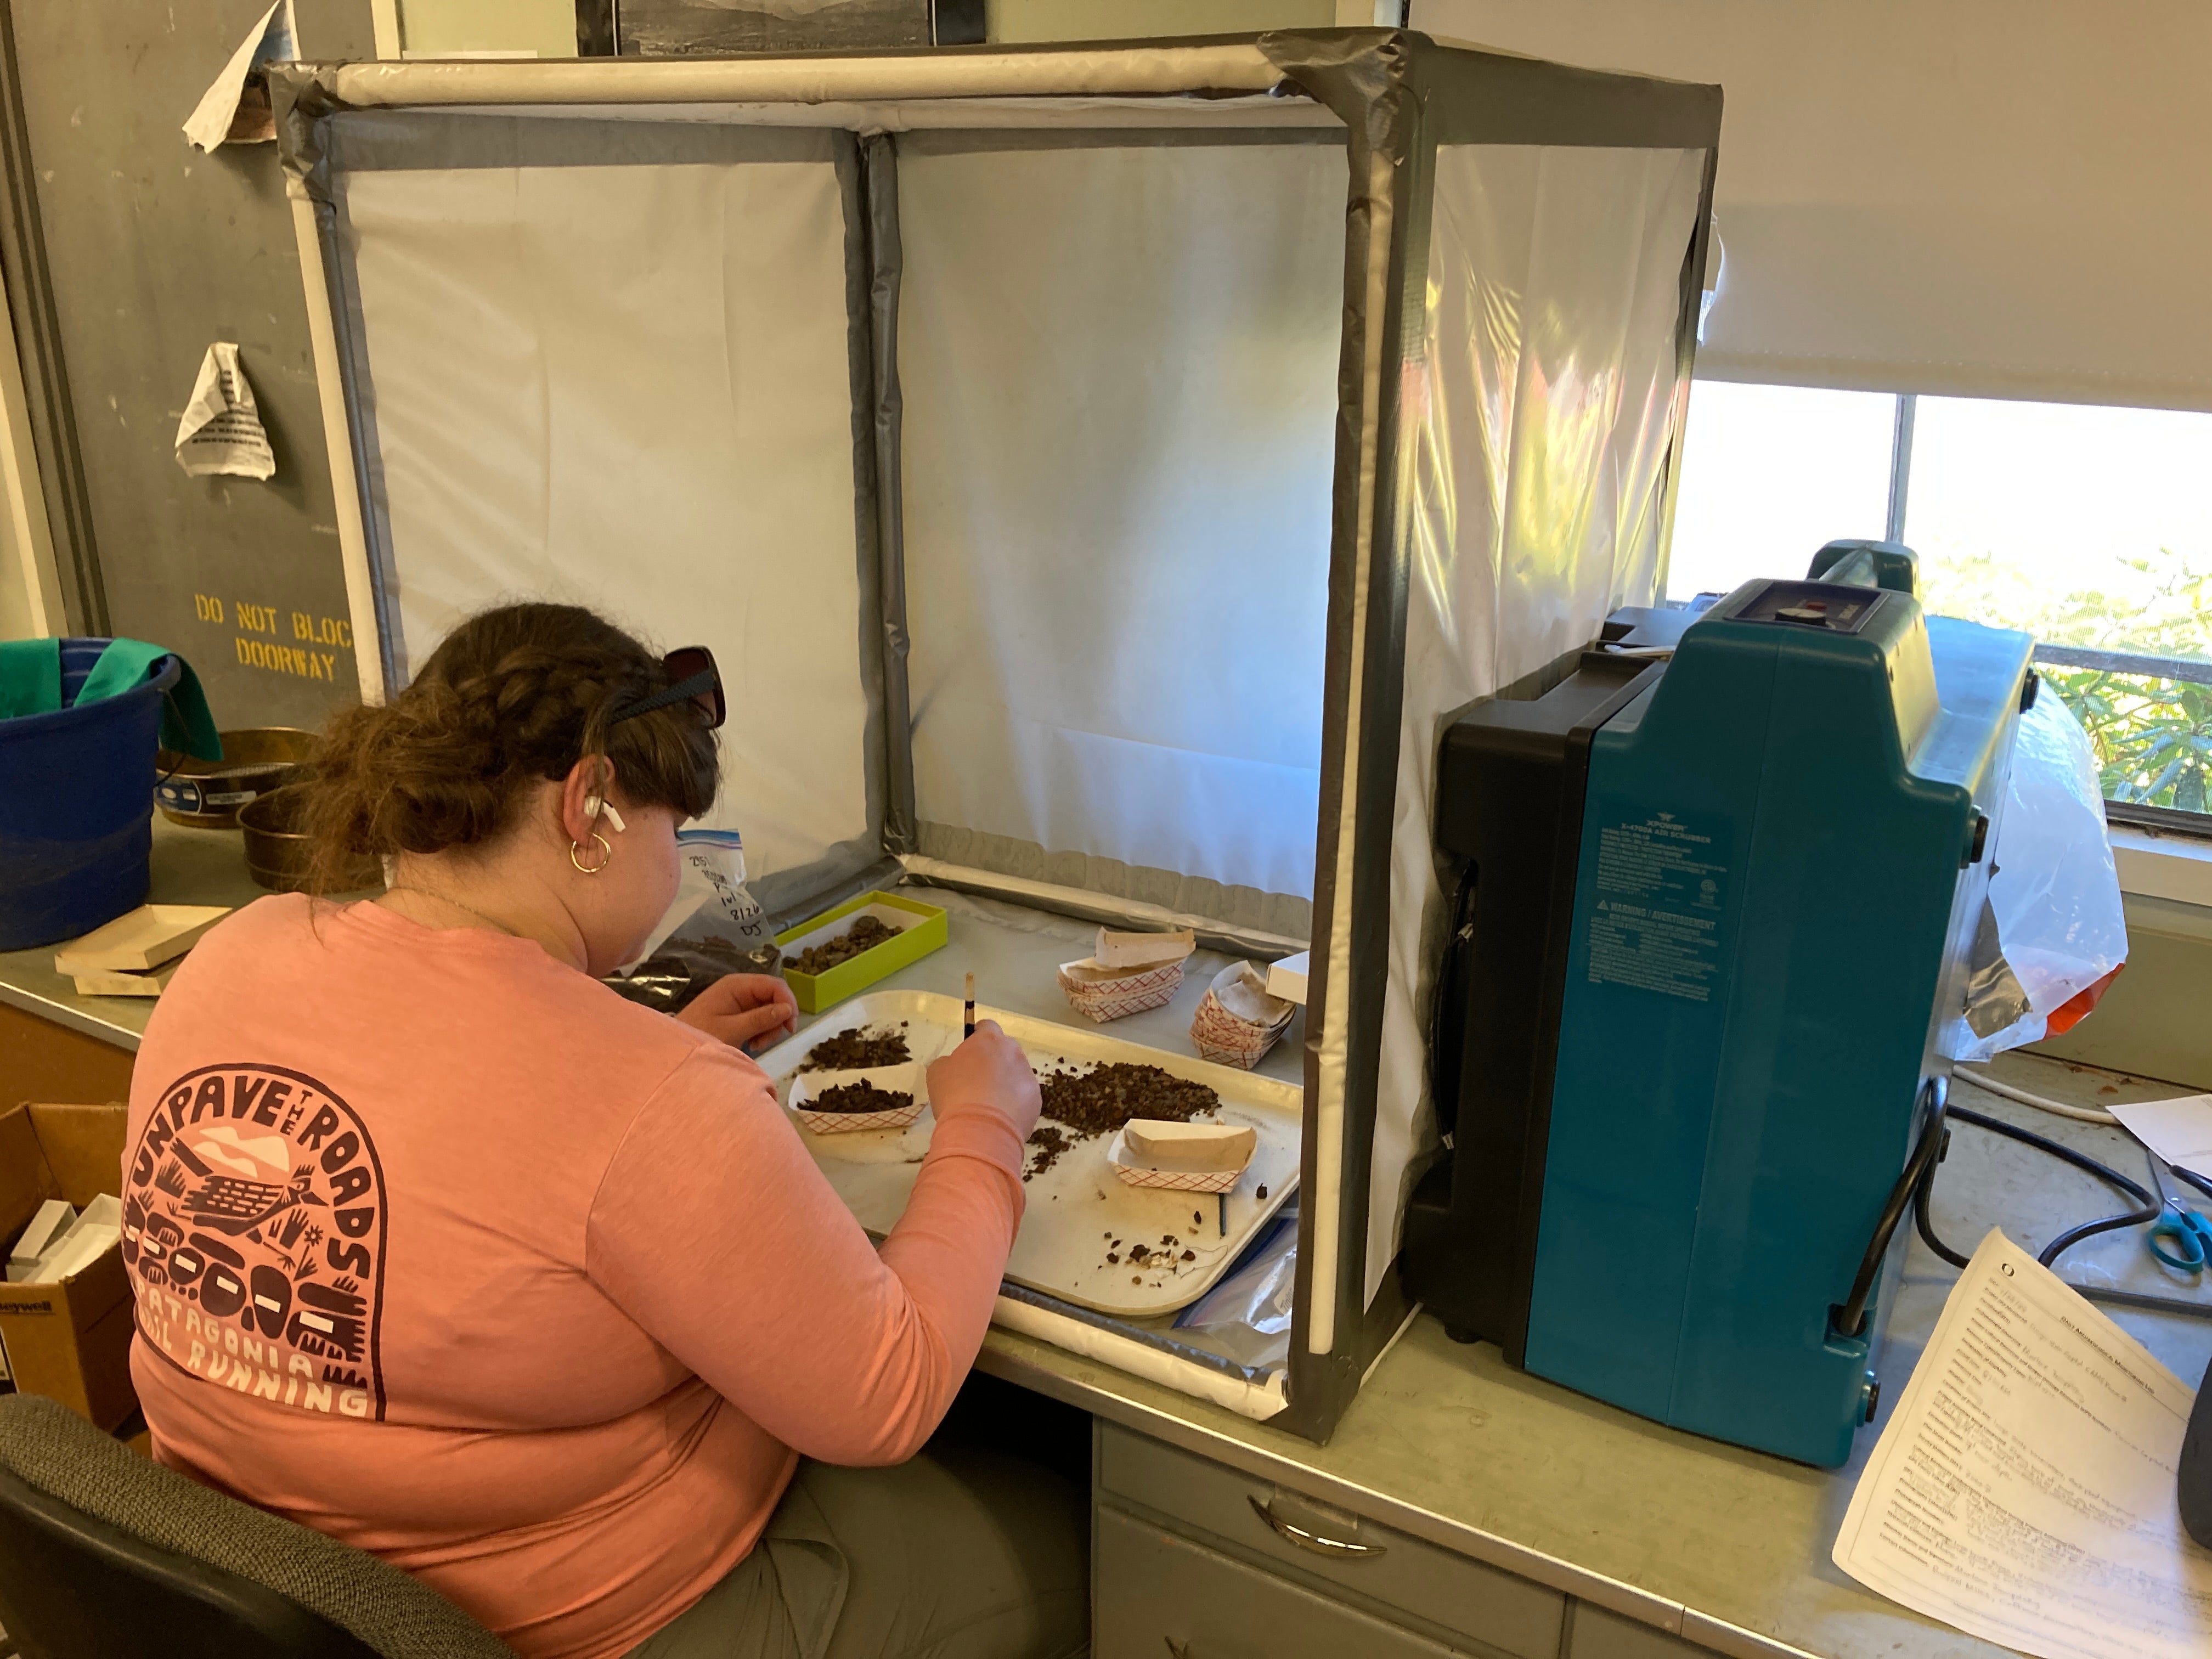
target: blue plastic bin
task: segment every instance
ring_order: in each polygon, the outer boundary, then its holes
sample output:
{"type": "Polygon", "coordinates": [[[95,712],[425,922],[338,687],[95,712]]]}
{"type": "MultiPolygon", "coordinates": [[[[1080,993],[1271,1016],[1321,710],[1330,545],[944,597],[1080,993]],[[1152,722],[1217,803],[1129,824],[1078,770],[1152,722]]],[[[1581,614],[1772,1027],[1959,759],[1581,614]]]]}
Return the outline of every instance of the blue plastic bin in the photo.
{"type": "Polygon", "coordinates": [[[66,638],[61,642],[62,709],[0,721],[0,950],[15,950],[63,941],[82,935],[143,902],[149,889],[153,794],[162,698],[180,679],[176,657],[160,658],[140,686],[82,708],[69,707],[110,641],[66,638]]]}

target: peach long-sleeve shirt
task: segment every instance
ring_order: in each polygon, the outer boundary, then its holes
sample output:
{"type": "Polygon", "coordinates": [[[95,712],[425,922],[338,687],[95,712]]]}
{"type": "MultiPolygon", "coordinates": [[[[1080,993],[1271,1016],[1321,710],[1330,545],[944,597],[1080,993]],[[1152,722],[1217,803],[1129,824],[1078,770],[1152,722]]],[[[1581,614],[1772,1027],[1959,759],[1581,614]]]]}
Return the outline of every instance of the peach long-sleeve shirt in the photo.
{"type": "Polygon", "coordinates": [[[126,1258],[138,1302],[133,1372],[161,1461],[414,1571],[528,1656],[618,1656],[693,1602],[754,1546],[802,1453],[836,1463],[891,1463],[914,1452],[937,1424],[978,1351],[1022,1206],[1020,1139],[1000,1113],[979,1103],[936,1102],[934,1137],[903,1218],[878,1252],[832,1193],[750,1060],[679,1023],[629,1004],[526,941],[482,930],[428,931],[375,904],[315,908],[297,896],[263,899],[210,933],[164,991],[137,1059],[123,1176],[126,1258]]]}

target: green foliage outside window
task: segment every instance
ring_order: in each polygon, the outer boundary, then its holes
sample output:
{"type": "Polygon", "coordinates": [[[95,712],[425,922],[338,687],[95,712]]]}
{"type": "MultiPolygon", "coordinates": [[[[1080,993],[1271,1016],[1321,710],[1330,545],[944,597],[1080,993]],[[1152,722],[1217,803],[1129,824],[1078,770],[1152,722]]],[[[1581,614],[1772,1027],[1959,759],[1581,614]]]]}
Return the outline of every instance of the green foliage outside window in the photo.
{"type": "MultiPolygon", "coordinates": [[[[1922,599],[1929,610],[2025,629],[2045,643],[2206,662],[2212,642],[2212,568],[2197,569],[2168,554],[2159,562],[2127,561],[2140,578],[2127,592],[2043,591],[1990,555],[1955,558],[1923,558],[1921,568],[1922,599]]],[[[2106,799],[2205,812],[2212,793],[2212,686],[2163,678],[2045,665],[2038,668],[2048,690],[2057,693],[2084,726],[2100,766],[2106,799]]]]}

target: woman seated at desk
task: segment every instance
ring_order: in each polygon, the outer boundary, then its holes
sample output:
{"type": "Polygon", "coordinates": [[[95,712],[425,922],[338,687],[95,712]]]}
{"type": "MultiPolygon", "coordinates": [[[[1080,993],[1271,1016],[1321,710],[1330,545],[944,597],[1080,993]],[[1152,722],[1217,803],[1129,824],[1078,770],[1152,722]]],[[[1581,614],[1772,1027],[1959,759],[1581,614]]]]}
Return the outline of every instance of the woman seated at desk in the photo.
{"type": "Polygon", "coordinates": [[[832,1193],[741,1045],[796,1029],[791,993],[775,976],[726,977],[673,1019],[625,1001],[595,980],[635,954],[678,890],[677,827],[714,801],[723,691],[703,651],[661,659],[586,610],[522,604],[464,623],[390,704],[339,715],[327,734],[312,816],[325,872],[374,854],[397,860],[390,890],[367,902],[264,897],[209,934],[166,990],[137,1054],[125,1171],[140,1317],[132,1370],[161,1462],[410,1570],[527,1656],[1049,1656],[1082,1651],[1087,1616],[1081,1498],[1034,1468],[969,1450],[919,1455],[977,1354],[1023,1206],[1022,1151],[1040,1096],[1022,1051],[989,1023],[929,1073],[935,1132],[906,1212],[878,1252],[832,1193]]]}

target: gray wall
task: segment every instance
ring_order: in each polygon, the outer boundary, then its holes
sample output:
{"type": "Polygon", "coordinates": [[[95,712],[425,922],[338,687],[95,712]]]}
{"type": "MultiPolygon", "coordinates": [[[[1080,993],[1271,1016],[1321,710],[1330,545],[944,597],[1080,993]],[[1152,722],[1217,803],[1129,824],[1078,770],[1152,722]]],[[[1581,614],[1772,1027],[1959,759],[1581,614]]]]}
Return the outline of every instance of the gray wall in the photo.
{"type": "MultiPolygon", "coordinates": [[[[224,147],[207,155],[189,146],[179,125],[269,0],[13,0],[15,62],[64,371],[69,388],[109,631],[174,647],[199,671],[220,726],[309,725],[358,693],[331,489],[289,209],[272,143],[224,147]],[[187,478],[173,458],[176,428],[208,344],[235,340],[277,457],[273,479],[187,478]]],[[[302,52],[329,57],[374,55],[368,0],[299,0],[302,52]]]]}

